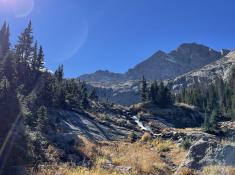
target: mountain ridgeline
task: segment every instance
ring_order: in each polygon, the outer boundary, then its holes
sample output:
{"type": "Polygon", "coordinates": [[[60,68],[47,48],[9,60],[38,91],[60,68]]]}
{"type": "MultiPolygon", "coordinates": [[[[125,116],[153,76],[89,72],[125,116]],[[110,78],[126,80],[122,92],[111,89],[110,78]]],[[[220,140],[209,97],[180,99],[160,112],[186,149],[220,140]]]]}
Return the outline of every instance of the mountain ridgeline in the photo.
{"type": "Polygon", "coordinates": [[[138,64],[133,68],[129,69],[126,73],[123,74],[113,73],[109,71],[104,71],[100,70],[92,74],[80,75],[79,79],[89,82],[122,82],[130,80],[140,80],[144,75],[147,80],[163,80],[176,78],[178,76],[186,73],[193,70],[200,68],[221,58],[227,54],[229,50],[223,48],[220,52],[203,45],[194,43],[186,43],[181,45],[176,49],[168,53],[162,52],[164,51],[159,51],[154,54],[142,62],[138,64]]]}
{"type": "Polygon", "coordinates": [[[108,98],[110,102],[118,103],[127,106],[141,101],[139,96],[140,84],[140,79],[144,76],[149,84],[156,79],[158,81],[163,80],[165,84],[167,84],[170,89],[177,93],[184,88],[190,87],[196,85],[200,85],[207,84],[207,82],[213,82],[217,76],[218,77],[226,78],[228,76],[232,66],[235,63],[234,58],[234,52],[227,49],[223,49],[220,51],[216,51],[204,45],[193,43],[187,43],[181,45],[176,49],[168,53],[161,51],[157,52],[149,58],[135,66],[134,68],[130,69],[124,74],[118,74],[107,71],[98,71],[93,74],[83,75],[78,78],[85,81],[92,86],[97,88],[98,94],[101,100],[105,100],[108,98]]]}

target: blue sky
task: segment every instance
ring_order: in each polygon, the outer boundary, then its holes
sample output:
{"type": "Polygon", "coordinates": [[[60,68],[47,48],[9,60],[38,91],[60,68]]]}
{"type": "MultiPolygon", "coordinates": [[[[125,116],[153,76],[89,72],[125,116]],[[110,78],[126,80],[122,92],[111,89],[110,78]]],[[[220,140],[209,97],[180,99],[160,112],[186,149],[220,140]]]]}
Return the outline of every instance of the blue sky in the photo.
{"type": "Polygon", "coordinates": [[[14,44],[19,34],[24,28],[30,19],[33,23],[35,39],[43,46],[45,53],[47,67],[53,70],[60,64],[64,64],[66,77],[76,77],[85,73],[90,73],[100,69],[107,69],[116,72],[124,72],[128,69],[151,55],[158,50],[169,51],[175,48],[180,44],[186,42],[195,42],[207,45],[215,49],[228,48],[232,49],[235,48],[235,0],[0,0],[0,23],[6,20],[10,23],[11,31],[11,39],[14,44]]]}

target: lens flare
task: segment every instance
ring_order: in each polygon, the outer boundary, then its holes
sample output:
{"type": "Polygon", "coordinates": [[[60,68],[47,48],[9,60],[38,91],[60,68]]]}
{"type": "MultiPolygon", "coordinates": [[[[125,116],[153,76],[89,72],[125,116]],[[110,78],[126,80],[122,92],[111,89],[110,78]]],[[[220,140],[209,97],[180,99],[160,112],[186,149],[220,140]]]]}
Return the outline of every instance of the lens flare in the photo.
{"type": "Polygon", "coordinates": [[[0,8],[4,9],[6,11],[11,12],[13,13],[15,17],[19,18],[28,16],[29,15],[30,15],[34,8],[34,0],[0,0],[0,8]]]}

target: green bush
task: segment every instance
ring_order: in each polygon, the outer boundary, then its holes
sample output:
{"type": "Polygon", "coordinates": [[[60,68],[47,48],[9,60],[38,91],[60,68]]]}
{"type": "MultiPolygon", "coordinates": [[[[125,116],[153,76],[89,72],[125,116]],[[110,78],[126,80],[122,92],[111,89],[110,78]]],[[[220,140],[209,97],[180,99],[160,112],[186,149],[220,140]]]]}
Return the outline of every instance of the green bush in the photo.
{"type": "Polygon", "coordinates": [[[192,143],[193,142],[189,139],[187,138],[185,139],[184,139],[180,146],[184,149],[187,150],[191,147],[192,143]]]}

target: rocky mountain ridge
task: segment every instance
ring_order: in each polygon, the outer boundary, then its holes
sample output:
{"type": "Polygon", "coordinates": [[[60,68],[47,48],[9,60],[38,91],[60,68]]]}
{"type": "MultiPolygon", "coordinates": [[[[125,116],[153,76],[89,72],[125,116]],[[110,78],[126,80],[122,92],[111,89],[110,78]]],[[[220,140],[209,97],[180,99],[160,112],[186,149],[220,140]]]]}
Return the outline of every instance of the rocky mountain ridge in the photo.
{"type": "Polygon", "coordinates": [[[220,52],[203,45],[195,43],[184,43],[186,44],[181,44],[178,48],[168,53],[166,53],[160,50],[145,60],[141,62],[134,67],[130,69],[124,74],[116,73],[111,72],[106,70],[106,71],[99,70],[92,74],[80,75],[79,79],[89,82],[121,82],[131,80],[138,80],[145,76],[147,80],[162,80],[175,78],[180,75],[184,74],[190,71],[197,69],[217,60],[218,60],[227,54],[230,50],[222,49],[220,52]]]}
{"type": "Polygon", "coordinates": [[[199,69],[194,70],[178,77],[168,82],[173,90],[178,90],[184,87],[185,88],[195,85],[200,84],[213,82],[212,81],[219,77],[225,80],[228,78],[234,65],[235,65],[235,51],[233,50],[224,57],[223,58],[205,66],[199,69]]]}
{"type": "MultiPolygon", "coordinates": [[[[181,89],[196,85],[201,85],[209,83],[213,81],[216,77],[220,77],[226,80],[230,73],[232,68],[235,63],[235,51],[233,50],[228,53],[228,50],[222,50],[220,54],[225,55],[223,58],[216,60],[202,67],[198,68],[176,77],[177,78],[169,79],[164,81],[169,87],[171,89],[176,92],[181,89]]],[[[123,82],[87,82],[92,86],[98,88],[98,93],[102,100],[106,100],[107,98],[112,102],[124,105],[128,105],[127,106],[140,101],[139,95],[138,91],[139,91],[141,85],[140,80],[127,80],[123,82]]]]}

